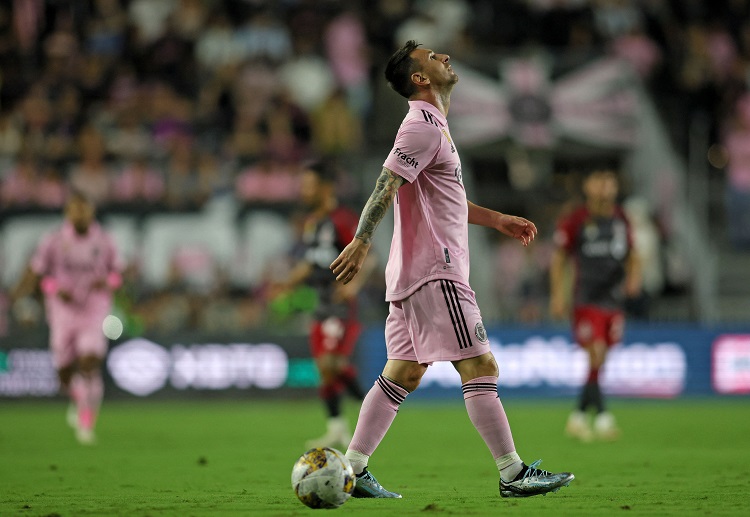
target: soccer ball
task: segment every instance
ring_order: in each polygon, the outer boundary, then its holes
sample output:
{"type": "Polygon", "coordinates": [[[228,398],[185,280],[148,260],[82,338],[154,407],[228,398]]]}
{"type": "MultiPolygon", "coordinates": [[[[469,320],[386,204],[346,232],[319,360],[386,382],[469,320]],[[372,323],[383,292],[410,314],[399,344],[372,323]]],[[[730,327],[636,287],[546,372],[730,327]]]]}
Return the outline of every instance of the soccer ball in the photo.
{"type": "Polygon", "coordinates": [[[351,465],[342,453],[334,448],[312,448],[298,459],[293,468],[291,478],[292,487],[295,493],[302,503],[311,508],[318,509],[328,509],[340,507],[350,498],[355,486],[355,476],[351,465]]]}

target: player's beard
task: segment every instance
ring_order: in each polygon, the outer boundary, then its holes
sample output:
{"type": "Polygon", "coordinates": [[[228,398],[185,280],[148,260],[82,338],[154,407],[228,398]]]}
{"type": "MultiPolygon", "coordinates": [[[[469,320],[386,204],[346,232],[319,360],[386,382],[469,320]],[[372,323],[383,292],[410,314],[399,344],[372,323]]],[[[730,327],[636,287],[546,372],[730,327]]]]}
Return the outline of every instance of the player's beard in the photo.
{"type": "Polygon", "coordinates": [[[87,234],[90,227],[90,222],[75,222],[74,221],[73,226],[76,232],[79,236],[82,236],[87,234]]]}

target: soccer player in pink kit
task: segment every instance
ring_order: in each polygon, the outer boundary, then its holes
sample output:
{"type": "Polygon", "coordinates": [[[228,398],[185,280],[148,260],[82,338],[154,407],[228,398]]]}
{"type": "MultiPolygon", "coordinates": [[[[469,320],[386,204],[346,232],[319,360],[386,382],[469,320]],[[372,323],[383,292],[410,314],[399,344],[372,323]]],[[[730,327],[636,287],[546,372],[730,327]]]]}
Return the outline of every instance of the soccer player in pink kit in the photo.
{"type": "Polygon", "coordinates": [[[465,403],[470,419],[492,453],[500,474],[500,493],[502,497],[526,497],[555,491],[575,478],[571,473],[554,474],[538,468],[539,461],[526,465],[517,454],[508,420],[497,393],[498,368],[492,353],[474,293],[469,285],[468,223],[489,227],[529,245],[538,231],[533,223],[525,219],[490,210],[468,202],[462,181],[461,163],[446,121],[452,90],[458,80],[447,55],[420,48],[414,41],[409,41],[390,58],[385,73],[391,87],[409,100],[409,110],[398,132],[393,149],[386,160],[373,192],[362,212],[355,237],[330,266],[337,280],[348,284],[360,270],[371,245],[371,236],[392,203],[395,213],[394,232],[386,271],[387,301],[391,304],[385,330],[388,361],[363,402],[355,432],[346,454],[357,475],[354,497],[401,498],[399,494],[384,489],[367,469],[369,459],[387,432],[406,396],[416,389],[429,365],[436,361],[451,361],[461,377],[465,403]]]}
{"type": "Polygon", "coordinates": [[[50,344],[54,366],[57,370],[62,391],[70,396],[75,412],[69,412],[68,421],[75,429],[78,440],[85,445],[95,442],[94,427],[103,395],[103,382],[100,368],[107,349],[107,342],[102,330],[102,322],[111,310],[113,291],[121,285],[120,267],[116,249],[112,240],[94,220],[95,209],[93,203],[81,192],[73,192],[65,205],[65,220],[60,228],[44,237],[33,255],[24,277],[13,292],[13,299],[26,295],[39,285],[45,297],[45,308],[50,331],[50,344]]]}

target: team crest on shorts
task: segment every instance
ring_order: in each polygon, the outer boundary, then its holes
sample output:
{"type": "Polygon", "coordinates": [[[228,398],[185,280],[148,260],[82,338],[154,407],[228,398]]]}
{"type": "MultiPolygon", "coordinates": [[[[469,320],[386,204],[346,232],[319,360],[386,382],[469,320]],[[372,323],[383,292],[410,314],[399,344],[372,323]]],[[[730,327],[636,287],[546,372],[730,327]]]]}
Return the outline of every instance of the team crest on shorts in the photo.
{"type": "Polygon", "coordinates": [[[487,342],[488,338],[487,333],[482,321],[479,321],[475,326],[475,334],[477,338],[478,338],[480,342],[487,342]]]}

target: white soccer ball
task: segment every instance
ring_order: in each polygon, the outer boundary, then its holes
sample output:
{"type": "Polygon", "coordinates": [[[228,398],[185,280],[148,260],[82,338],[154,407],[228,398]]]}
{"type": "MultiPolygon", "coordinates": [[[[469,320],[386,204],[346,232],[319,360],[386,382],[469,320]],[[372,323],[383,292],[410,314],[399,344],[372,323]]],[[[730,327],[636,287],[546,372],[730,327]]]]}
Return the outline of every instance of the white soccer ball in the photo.
{"type": "Polygon", "coordinates": [[[112,315],[107,315],[104,319],[102,323],[102,330],[104,334],[107,338],[111,340],[115,340],[119,338],[123,331],[123,324],[121,320],[116,316],[112,315]]]}
{"type": "Polygon", "coordinates": [[[295,493],[302,503],[313,509],[329,509],[341,507],[350,497],[355,487],[355,476],[351,464],[340,451],[332,448],[314,448],[309,450],[298,459],[293,468],[291,478],[292,487],[295,493]]]}

